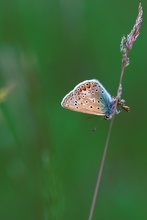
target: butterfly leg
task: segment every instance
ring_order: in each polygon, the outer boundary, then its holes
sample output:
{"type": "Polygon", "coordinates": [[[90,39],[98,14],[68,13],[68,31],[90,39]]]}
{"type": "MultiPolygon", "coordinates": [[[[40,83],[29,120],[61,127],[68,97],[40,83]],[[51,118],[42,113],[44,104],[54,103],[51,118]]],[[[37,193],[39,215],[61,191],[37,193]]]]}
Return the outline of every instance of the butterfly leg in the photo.
{"type": "Polygon", "coordinates": [[[120,110],[116,110],[116,114],[119,114],[121,111],[120,110]]]}

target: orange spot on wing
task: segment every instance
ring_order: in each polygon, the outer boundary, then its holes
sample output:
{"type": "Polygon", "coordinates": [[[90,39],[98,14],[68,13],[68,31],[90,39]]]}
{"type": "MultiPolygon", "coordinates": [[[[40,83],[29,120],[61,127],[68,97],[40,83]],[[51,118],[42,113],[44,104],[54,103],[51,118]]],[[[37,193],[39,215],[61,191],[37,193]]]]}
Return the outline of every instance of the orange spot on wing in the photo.
{"type": "Polygon", "coordinates": [[[82,86],[84,87],[81,89],[85,91],[86,90],[86,86],[82,86]]]}
{"type": "Polygon", "coordinates": [[[90,83],[87,83],[86,86],[88,88],[90,88],[90,83]]]}

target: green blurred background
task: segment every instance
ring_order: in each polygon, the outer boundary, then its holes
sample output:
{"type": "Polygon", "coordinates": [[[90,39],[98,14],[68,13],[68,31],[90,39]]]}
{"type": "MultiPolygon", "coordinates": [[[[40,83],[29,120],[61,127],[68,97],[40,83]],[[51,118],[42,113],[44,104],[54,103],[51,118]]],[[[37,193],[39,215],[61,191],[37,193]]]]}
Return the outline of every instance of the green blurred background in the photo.
{"type": "MultiPolygon", "coordinates": [[[[93,117],[89,120],[87,115],[74,112],[63,109],[60,104],[63,97],[78,83],[87,79],[98,78],[112,95],[116,94],[119,80],[121,65],[121,55],[119,49],[120,42],[122,35],[130,32],[137,16],[139,1],[135,0],[126,1],[74,0],[38,0],[34,1],[22,0],[5,1],[1,0],[0,5],[0,110],[0,220],[84,220],[88,219],[91,204],[99,168],[110,122],[104,120],[100,117],[93,117]],[[92,133],[94,126],[98,126],[96,132],[92,133]]],[[[115,117],[101,183],[93,219],[108,220],[131,220],[147,220],[147,125],[146,111],[147,103],[145,95],[147,94],[147,41],[147,19],[146,15],[147,9],[147,2],[143,0],[142,3],[144,11],[141,33],[130,54],[130,65],[126,70],[123,79],[123,97],[131,108],[131,113],[123,112],[115,117]]]]}

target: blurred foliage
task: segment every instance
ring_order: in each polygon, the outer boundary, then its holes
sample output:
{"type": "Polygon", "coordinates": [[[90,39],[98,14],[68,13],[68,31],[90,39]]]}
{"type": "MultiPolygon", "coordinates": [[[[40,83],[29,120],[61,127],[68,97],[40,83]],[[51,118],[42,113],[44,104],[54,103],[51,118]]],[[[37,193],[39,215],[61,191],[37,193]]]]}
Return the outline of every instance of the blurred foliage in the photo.
{"type": "MultiPolygon", "coordinates": [[[[0,220],[61,220],[83,220],[88,218],[98,171],[109,126],[109,122],[104,120],[100,117],[93,117],[87,121],[88,116],[60,108],[60,103],[65,94],[71,90],[78,83],[84,80],[95,78],[99,79],[106,88],[112,95],[116,95],[121,66],[121,56],[119,50],[120,40],[123,34],[129,33],[135,22],[139,1],[99,1],[77,0],[71,1],[59,0],[37,1],[20,0],[6,1],[2,0],[0,4],[0,109],[0,172],[1,176],[0,187],[0,220]],[[97,129],[95,133],[91,131],[97,124],[97,129]]],[[[100,188],[93,219],[146,220],[147,216],[146,206],[147,190],[147,178],[146,174],[147,164],[146,156],[147,152],[146,127],[146,111],[147,103],[145,98],[147,74],[146,49],[146,38],[147,32],[146,28],[147,19],[144,13],[141,33],[130,54],[130,65],[126,70],[123,80],[123,97],[131,108],[131,113],[121,112],[115,119],[100,188]]],[[[144,12],[147,10],[147,1],[142,2],[144,12]]]]}

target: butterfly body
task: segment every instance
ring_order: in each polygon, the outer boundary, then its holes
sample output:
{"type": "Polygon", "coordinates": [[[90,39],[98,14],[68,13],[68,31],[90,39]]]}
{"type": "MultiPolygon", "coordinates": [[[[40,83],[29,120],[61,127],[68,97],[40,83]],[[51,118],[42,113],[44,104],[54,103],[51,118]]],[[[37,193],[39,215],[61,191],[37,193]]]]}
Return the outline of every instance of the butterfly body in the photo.
{"type": "Polygon", "coordinates": [[[99,81],[95,79],[91,79],[93,80],[87,80],[80,83],[70,92],[64,97],[61,103],[62,107],[75,111],[83,113],[105,116],[106,120],[112,118],[113,111],[115,107],[116,99],[110,95],[107,91],[99,81]]]}

